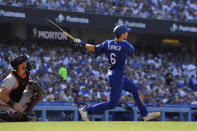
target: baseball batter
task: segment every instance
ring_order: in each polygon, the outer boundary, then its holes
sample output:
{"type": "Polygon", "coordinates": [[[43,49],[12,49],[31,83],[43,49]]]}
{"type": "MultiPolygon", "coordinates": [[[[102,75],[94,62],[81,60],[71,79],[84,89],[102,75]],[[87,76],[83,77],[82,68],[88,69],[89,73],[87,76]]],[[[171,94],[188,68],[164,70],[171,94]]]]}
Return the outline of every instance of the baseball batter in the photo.
{"type": "Polygon", "coordinates": [[[124,25],[119,25],[114,28],[113,34],[114,32],[115,39],[113,40],[107,40],[100,44],[95,46],[96,45],[87,44],[82,41],[79,39],[75,39],[75,43],[93,52],[100,53],[104,53],[107,55],[109,63],[108,71],[109,83],[111,88],[110,93],[110,97],[109,101],[108,101],[91,106],[86,107],[79,109],[79,111],[81,115],[83,120],[88,121],[88,113],[95,113],[102,112],[106,110],[112,109],[116,107],[120,99],[122,92],[122,90],[128,91],[128,92],[132,93],[134,99],[140,111],[140,115],[143,117],[144,121],[150,120],[160,115],[160,112],[158,112],[148,113],[146,107],[145,107],[142,99],[142,95],[139,90],[137,86],[130,80],[125,76],[124,75],[124,70],[125,62],[127,55],[131,57],[134,51],[134,47],[129,43],[126,40],[128,36],[128,32],[131,30],[124,25]]]}

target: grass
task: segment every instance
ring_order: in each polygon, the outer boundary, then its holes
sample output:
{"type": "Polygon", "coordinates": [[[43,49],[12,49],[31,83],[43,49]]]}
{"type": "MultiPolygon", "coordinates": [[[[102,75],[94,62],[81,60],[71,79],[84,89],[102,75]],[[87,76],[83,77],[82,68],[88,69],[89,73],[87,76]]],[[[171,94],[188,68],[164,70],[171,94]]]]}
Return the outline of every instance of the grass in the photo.
{"type": "Polygon", "coordinates": [[[0,130],[3,131],[197,131],[197,122],[12,122],[8,123],[0,123],[0,130]]]}

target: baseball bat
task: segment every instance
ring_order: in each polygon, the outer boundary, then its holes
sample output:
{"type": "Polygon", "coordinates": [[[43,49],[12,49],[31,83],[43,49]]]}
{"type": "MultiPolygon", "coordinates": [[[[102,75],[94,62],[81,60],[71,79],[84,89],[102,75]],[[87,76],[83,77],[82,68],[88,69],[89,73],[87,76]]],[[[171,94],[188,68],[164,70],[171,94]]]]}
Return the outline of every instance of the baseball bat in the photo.
{"type": "Polygon", "coordinates": [[[56,30],[60,31],[67,36],[73,40],[76,39],[74,37],[65,31],[60,27],[52,21],[48,19],[46,19],[46,24],[56,30]]]}

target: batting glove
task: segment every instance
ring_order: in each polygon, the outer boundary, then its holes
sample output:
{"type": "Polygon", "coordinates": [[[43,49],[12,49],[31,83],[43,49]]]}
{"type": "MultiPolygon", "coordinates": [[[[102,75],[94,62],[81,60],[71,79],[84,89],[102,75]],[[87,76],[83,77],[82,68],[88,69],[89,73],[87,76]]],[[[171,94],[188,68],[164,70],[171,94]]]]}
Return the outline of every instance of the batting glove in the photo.
{"type": "Polygon", "coordinates": [[[83,47],[85,47],[85,42],[83,42],[83,41],[79,39],[75,39],[74,42],[80,46],[83,47]]]}

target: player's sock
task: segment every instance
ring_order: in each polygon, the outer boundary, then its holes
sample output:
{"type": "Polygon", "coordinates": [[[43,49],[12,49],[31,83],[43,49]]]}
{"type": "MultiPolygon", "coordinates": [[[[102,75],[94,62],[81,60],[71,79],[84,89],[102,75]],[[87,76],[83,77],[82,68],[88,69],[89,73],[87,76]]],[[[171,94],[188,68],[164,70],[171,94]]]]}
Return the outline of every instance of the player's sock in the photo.
{"type": "Polygon", "coordinates": [[[159,116],[160,116],[161,113],[159,112],[151,112],[153,113],[148,113],[148,115],[144,117],[143,116],[144,121],[148,121],[153,119],[159,116]]]}
{"type": "Polygon", "coordinates": [[[83,120],[85,121],[89,121],[88,116],[88,112],[83,109],[85,108],[80,108],[79,111],[83,120]]]}

